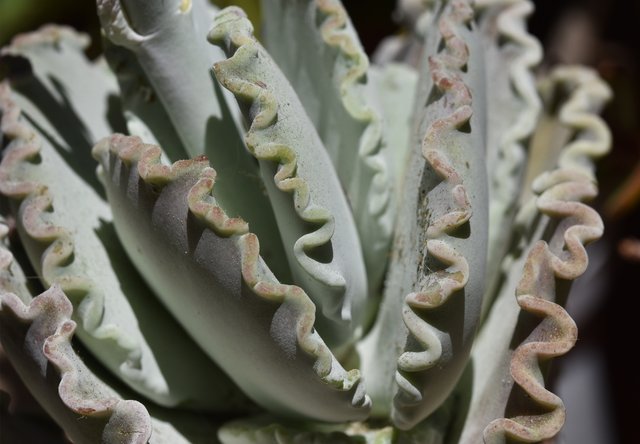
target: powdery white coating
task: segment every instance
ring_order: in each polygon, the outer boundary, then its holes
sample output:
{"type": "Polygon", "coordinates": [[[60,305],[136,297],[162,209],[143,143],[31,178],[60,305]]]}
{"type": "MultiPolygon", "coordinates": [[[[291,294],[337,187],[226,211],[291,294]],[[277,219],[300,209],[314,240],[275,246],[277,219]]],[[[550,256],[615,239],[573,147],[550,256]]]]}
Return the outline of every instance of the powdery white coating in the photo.
{"type": "MultiPolygon", "coordinates": [[[[569,142],[560,154],[559,159],[567,159],[562,166],[541,175],[534,181],[536,193],[540,193],[534,200],[534,215],[538,221],[520,238],[518,247],[505,258],[502,267],[506,277],[491,311],[479,334],[473,353],[474,370],[469,411],[459,440],[461,444],[474,444],[482,432],[487,443],[502,443],[508,437],[532,441],[540,441],[555,435],[564,421],[564,408],[560,399],[544,388],[538,362],[563,354],[572,347],[576,337],[575,323],[556,302],[569,286],[556,287],[557,279],[573,280],[583,272],[587,265],[587,257],[583,245],[600,237],[602,233],[602,222],[597,213],[581,202],[595,197],[597,190],[590,177],[592,161],[607,150],[610,136],[596,113],[608,97],[608,90],[592,71],[569,67],[552,70],[543,89],[548,93],[562,85],[571,91],[567,99],[560,103],[558,114],[563,125],[571,129],[565,142],[569,142]],[[508,400],[514,396],[514,384],[520,385],[524,394],[515,405],[521,406],[510,419],[501,418],[508,400]],[[537,326],[519,322],[523,309],[543,319],[537,326]],[[571,132],[575,132],[580,135],[571,141],[571,132]],[[513,350],[515,337],[520,344],[513,350]]],[[[553,100],[553,94],[542,94],[548,100],[553,100]]]]}
{"type": "Polygon", "coordinates": [[[536,200],[538,211],[559,222],[548,242],[540,241],[535,244],[528,255],[521,279],[516,290],[517,301],[522,309],[543,319],[526,340],[514,350],[511,360],[511,376],[543,414],[526,414],[492,421],[483,432],[486,444],[500,444],[508,437],[530,442],[545,440],[556,435],[564,423],[565,409],[561,399],[544,387],[544,380],[540,379],[540,361],[566,354],[577,341],[577,327],[564,308],[556,303],[556,280],[572,281],[584,273],[588,264],[588,256],[584,246],[602,237],[604,226],[597,212],[582,202],[596,198],[597,188],[593,182],[593,160],[608,152],[610,144],[610,135],[602,120],[595,114],[610,96],[610,92],[593,71],[577,68],[559,68],[548,78],[556,87],[562,83],[574,89],[568,101],[560,108],[559,117],[562,123],[573,130],[577,137],[569,142],[561,154],[558,169],[541,174],[533,183],[533,188],[539,196],[536,200]]]}
{"type": "Polygon", "coordinates": [[[93,375],[75,353],[70,341],[77,324],[70,320],[72,305],[58,286],[55,285],[26,305],[12,293],[0,292],[0,319],[3,325],[2,346],[11,359],[13,365],[27,383],[38,401],[57,422],[64,427],[66,433],[74,442],[83,444],[102,442],[111,444],[122,443],[148,443],[152,428],[149,416],[143,405],[136,401],[125,401],[93,375]]]}
{"type": "Polygon", "coordinates": [[[411,137],[411,128],[418,75],[417,71],[406,64],[394,63],[389,63],[383,66],[371,66],[367,74],[367,94],[372,105],[380,114],[388,149],[380,151],[384,157],[390,171],[390,175],[393,181],[393,188],[396,210],[401,196],[401,190],[411,137]]]}
{"type": "MultiPolygon", "coordinates": [[[[381,111],[371,99],[375,93],[368,58],[344,7],[338,0],[309,0],[294,2],[279,0],[264,1],[264,44],[293,88],[323,142],[347,196],[359,234],[368,277],[369,292],[374,295],[379,293],[387,261],[387,253],[392,235],[396,207],[393,164],[387,162],[389,156],[404,154],[403,147],[390,144],[390,127],[384,125],[381,111]]],[[[410,109],[409,102],[397,104],[399,109],[410,109]]],[[[408,121],[398,127],[409,130],[408,121]]]]}
{"type": "Polygon", "coordinates": [[[367,294],[366,275],[357,231],[341,186],[322,143],[308,120],[298,99],[279,69],[252,35],[252,27],[242,11],[236,8],[227,8],[217,16],[209,36],[211,41],[224,47],[230,58],[213,66],[218,80],[236,95],[239,102],[248,103],[246,114],[250,127],[245,139],[250,150],[260,162],[262,175],[275,210],[275,214],[295,281],[307,290],[324,315],[318,318],[318,328],[323,337],[332,347],[344,345],[357,336],[357,331],[365,321],[367,294]]]}
{"type": "MultiPolygon", "coordinates": [[[[501,444],[508,440],[541,441],[556,433],[565,418],[563,402],[545,387],[542,362],[566,352],[576,340],[576,326],[557,301],[588,262],[584,245],[602,235],[602,220],[581,202],[596,195],[592,158],[606,153],[610,139],[605,125],[594,114],[610,93],[592,73],[567,67],[540,81],[540,93],[548,104],[529,143],[539,103],[529,70],[540,57],[539,44],[525,32],[524,21],[532,6],[528,0],[421,0],[402,2],[400,9],[422,12],[386,55],[414,66],[424,61],[417,86],[405,65],[371,69],[340,0],[263,0],[266,24],[274,26],[264,41],[285,75],[281,76],[237,8],[220,12],[211,35],[228,53],[230,60],[204,40],[214,10],[207,0],[97,0],[108,39],[104,52],[121,88],[126,126],[116,97],[96,90],[78,70],[68,54],[80,53],[87,40],[59,27],[17,38],[0,56],[9,66],[26,125],[18,124],[12,104],[0,109],[4,134],[31,143],[35,133],[59,152],[43,157],[34,142],[23,153],[10,142],[0,173],[0,187],[15,200],[10,212],[40,273],[66,288],[85,325],[99,325],[102,315],[123,316],[82,295],[97,286],[89,281],[92,256],[80,250],[101,245],[83,240],[97,232],[103,245],[120,245],[113,235],[103,236],[113,210],[128,253],[110,250],[109,261],[94,258],[101,268],[139,270],[168,307],[167,319],[183,324],[207,352],[178,350],[204,359],[205,365],[191,364],[168,352],[159,357],[174,362],[178,377],[189,369],[208,377],[214,358],[261,405],[262,415],[224,425],[216,439],[233,444],[304,442],[474,443],[501,444]],[[86,155],[88,141],[100,133],[127,130],[167,150],[118,134],[103,140],[94,149],[111,202],[75,211],[87,195],[99,201],[103,195],[86,155]],[[22,82],[33,74],[18,52],[54,40],[57,52],[41,51],[31,64],[42,83],[22,82]],[[345,298],[353,269],[361,269],[364,257],[363,301],[358,307],[345,298]],[[345,198],[355,215],[346,226],[329,205],[345,198]],[[409,142],[409,163],[403,164],[403,149],[387,150],[392,140],[409,142]],[[392,261],[383,296],[377,283],[387,257],[392,261]],[[394,246],[386,250],[390,221],[398,209],[394,246]],[[397,194],[389,194],[392,170],[404,179],[397,194]],[[357,242],[339,252],[344,227],[357,242]],[[332,265],[356,253],[358,262],[338,269],[332,265]],[[373,410],[359,371],[342,367],[360,367],[375,404],[373,410]],[[279,423],[264,415],[270,411],[295,420],[279,423]],[[215,74],[235,95],[221,87],[208,70],[213,61],[215,74]],[[312,302],[303,288],[329,298],[312,302]],[[83,102],[76,119],[68,116],[76,101],[83,102]],[[381,420],[324,424],[315,421],[362,421],[370,415],[381,420]],[[487,201],[485,170],[494,177],[487,201]],[[363,340],[361,333],[374,318],[376,324],[363,340]],[[238,125],[241,108],[251,128],[238,125]],[[50,157],[73,173],[53,169],[50,157]],[[52,192],[42,183],[66,183],[52,192]],[[97,214],[104,220],[81,226],[97,214]],[[484,329],[474,335],[486,312],[484,329]],[[496,265],[485,271],[487,257],[496,265]],[[406,106],[416,97],[415,112],[406,106]]],[[[95,396],[101,383],[85,373],[69,345],[69,323],[44,352],[39,334],[57,322],[60,303],[48,304],[34,322],[19,320],[17,298],[0,292],[1,340],[15,347],[12,356],[30,385],[76,441],[111,443],[145,438],[126,432],[134,420],[152,444],[180,444],[215,441],[218,424],[173,406],[164,410],[149,402],[141,420],[127,414],[106,416],[100,399],[117,406],[118,396],[95,396]],[[100,418],[64,418],[69,410],[54,389],[59,385],[86,413],[97,407],[100,418]],[[64,385],[56,383],[54,363],[67,374],[64,385]],[[30,328],[36,337],[20,336],[30,328]],[[43,367],[51,384],[43,384],[43,367]]],[[[0,289],[16,290],[25,303],[32,300],[12,254],[0,247],[0,289]]],[[[146,312],[142,320],[172,334],[153,312],[146,312]]],[[[6,245],[7,227],[0,222],[0,242],[6,245]]],[[[99,374],[107,384],[113,377],[101,368],[99,374]]],[[[233,390],[219,397],[238,401],[233,390]]],[[[142,362],[135,353],[125,356],[130,362],[142,362]]],[[[199,381],[190,374],[186,380],[196,388],[199,381]]],[[[105,338],[118,331],[102,328],[105,338]]]]}
{"type": "Polygon", "coordinates": [[[300,287],[279,284],[260,257],[258,239],[241,219],[227,217],[211,194],[215,181],[215,172],[206,166],[206,160],[180,161],[171,166],[160,163],[160,148],[141,144],[138,138],[115,135],[95,145],[94,154],[104,169],[102,175],[114,211],[116,227],[130,256],[156,292],[208,355],[215,359],[243,389],[250,396],[265,407],[289,416],[335,421],[362,419],[368,415],[370,401],[366,395],[357,370],[345,371],[313,328],[316,308],[300,287]]]}
{"type": "MultiPolygon", "coordinates": [[[[377,322],[372,332],[359,349],[363,355],[363,373],[375,391],[376,414],[385,415],[384,403],[392,404],[388,394],[396,390],[391,413],[395,426],[407,430],[432,413],[450,393],[464,368],[478,321],[483,288],[486,232],[486,178],[484,164],[484,119],[481,111],[485,101],[480,86],[484,82],[482,62],[473,40],[473,28],[469,6],[462,2],[454,2],[445,8],[439,19],[441,50],[429,60],[429,79],[422,78],[417,101],[417,138],[406,170],[396,237],[387,286],[377,322]],[[390,368],[395,362],[398,371],[390,368]]],[[[437,47],[440,42],[433,38],[428,44],[437,47]]]]}
{"type": "MultiPolygon", "coordinates": [[[[171,418],[167,411],[151,406],[151,416],[140,402],[124,399],[95,375],[77,354],[71,341],[76,325],[70,318],[71,304],[59,287],[55,286],[34,298],[29,295],[29,303],[20,300],[5,287],[0,286],[0,319],[2,323],[2,345],[12,364],[27,384],[34,398],[63,429],[68,437],[76,444],[94,444],[98,442],[106,444],[189,444],[193,435],[206,442],[215,438],[216,429],[183,412],[176,418],[171,418]],[[154,417],[157,412],[162,418],[154,417]]],[[[7,271],[0,262],[0,277],[7,271]]],[[[11,264],[12,271],[16,270],[16,264],[11,264]]]]}
{"type": "Polygon", "coordinates": [[[79,325],[78,336],[101,362],[128,385],[162,405],[174,406],[188,402],[209,408],[228,407],[227,395],[233,385],[200,351],[155,299],[134,269],[123,264],[119,267],[113,267],[112,257],[124,254],[113,230],[110,205],[99,195],[99,185],[93,176],[94,162],[89,153],[96,134],[113,132],[108,119],[108,94],[114,94],[115,82],[108,72],[87,60],[81,51],[86,40],[67,28],[48,27],[37,33],[17,38],[16,43],[3,51],[28,58],[34,74],[20,82],[23,94],[13,93],[6,82],[0,85],[0,103],[2,132],[9,142],[0,165],[0,192],[10,198],[15,209],[18,230],[31,261],[45,286],[56,283],[71,295],[75,310],[73,316],[79,325]],[[80,122],[68,121],[69,128],[54,125],[75,114],[90,117],[90,123],[85,129],[80,122]],[[184,367],[177,362],[189,363],[191,378],[184,378],[184,367]],[[45,99],[49,91],[61,95],[48,103],[45,99]],[[215,375],[223,382],[216,385],[205,381],[215,375]],[[66,80],[73,82],[64,89],[55,87],[66,80]],[[92,86],[88,86],[85,77],[93,78],[92,86]],[[57,101],[68,104],[68,109],[59,105],[57,101]],[[17,101],[27,107],[24,112],[17,101]],[[45,88],[37,88],[42,81],[45,88]]]}
{"type": "Polygon", "coordinates": [[[519,195],[515,190],[520,188],[523,182],[527,157],[526,148],[536,126],[541,107],[541,102],[536,88],[532,70],[542,59],[542,48],[537,39],[527,32],[526,20],[533,10],[533,4],[527,0],[481,0],[475,2],[474,8],[478,16],[480,30],[483,37],[487,71],[487,112],[488,118],[487,169],[491,172],[489,184],[490,203],[489,214],[489,249],[487,263],[487,296],[484,301],[483,317],[493,301],[495,289],[501,277],[500,264],[510,245],[511,231],[504,228],[512,225],[516,213],[519,195]]]}
{"type": "Polygon", "coordinates": [[[429,105],[433,110],[422,143],[421,149],[433,182],[442,181],[442,187],[439,193],[437,186],[427,193],[424,261],[429,261],[429,265],[420,264],[421,269],[414,291],[407,295],[403,307],[403,319],[410,334],[405,351],[398,359],[398,372],[395,378],[399,388],[394,400],[393,419],[397,426],[404,429],[411,427],[427,416],[441,404],[452,388],[463,369],[475,334],[483,292],[486,234],[486,178],[483,166],[485,123],[480,112],[472,119],[474,109],[478,109],[486,103],[480,90],[471,91],[483,78],[483,66],[477,55],[470,57],[478,48],[469,44],[473,39],[464,31],[464,26],[471,21],[472,11],[466,2],[454,1],[445,8],[438,24],[444,43],[444,49],[429,59],[430,72],[435,86],[444,97],[429,105]],[[457,331],[455,316],[464,318],[462,332],[457,331]],[[450,329],[444,329],[441,317],[449,318],[450,329]],[[470,125],[470,136],[464,137],[463,125],[470,125]],[[466,235],[455,234],[465,227],[471,232],[466,235]],[[449,305],[456,305],[455,312],[446,314],[449,305]],[[464,299],[465,303],[449,301],[450,298],[464,299]]]}
{"type": "MultiPolygon", "coordinates": [[[[212,76],[211,64],[225,58],[223,51],[207,42],[206,38],[215,8],[206,0],[194,0],[187,11],[181,11],[180,0],[162,2],[142,0],[99,0],[98,13],[103,29],[109,30],[113,26],[119,24],[108,11],[112,8],[126,10],[127,29],[142,36],[141,40],[125,41],[115,38],[111,39],[112,43],[127,48],[132,52],[153,89],[155,99],[161,103],[172,126],[186,152],[177,156],[170,156],[171,161],[206,155],[221,177],[215,192],[221,206],[230,214],[243,217],[261,239],[264,256],[281,278],[289,276],[286,262],[272,209],[268,199],[255,161],[247,151],[241,135],[245,131],[239,121],[241,116],[233,98],[212,76]]],[[[167,120],[163,119],[158,121],[148,120],[147,125],[155,132],[162,133],[167,120]]],[[[178,146],[167,146],[167,150],[177,154],[178,146]]]]}

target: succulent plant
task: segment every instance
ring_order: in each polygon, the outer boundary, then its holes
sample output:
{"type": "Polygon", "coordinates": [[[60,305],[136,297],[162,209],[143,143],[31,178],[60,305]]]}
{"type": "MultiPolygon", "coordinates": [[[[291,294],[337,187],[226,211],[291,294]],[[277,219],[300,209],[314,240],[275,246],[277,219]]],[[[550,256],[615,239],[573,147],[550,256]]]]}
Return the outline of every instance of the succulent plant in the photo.
{"type": "Polygon", "coordinates": [[[346,442],[468,443],[537,442],[556,435],[564,420],[564,403],[544,386],[548,360],[569,351],[577,339],[576,325],[562,307],[572,283],[588,266],[585,245],[602,236],[602,219],[584,203],[597,194],[593,162],[610,148],[609,131],[597,115],[610,93],[592,70],[561,66],[535,80],[532,71],[541,59],[541,47],[524,26],[533,6],[529,0],[444,0],[399,2],[413,29],[384,43],[371,64],[340,0],[263,0],[261,40],[240,8],[217,9],[204,0],[97,0],[97,10],[103,30],[103,57],[90,61],[83,53],[88,37],[55,25],[18,37],[0,53],[7,76],[0,86],[2,224],[0,318],[2,347],[32,393],[73,442],[231,443],[346,442]]]}

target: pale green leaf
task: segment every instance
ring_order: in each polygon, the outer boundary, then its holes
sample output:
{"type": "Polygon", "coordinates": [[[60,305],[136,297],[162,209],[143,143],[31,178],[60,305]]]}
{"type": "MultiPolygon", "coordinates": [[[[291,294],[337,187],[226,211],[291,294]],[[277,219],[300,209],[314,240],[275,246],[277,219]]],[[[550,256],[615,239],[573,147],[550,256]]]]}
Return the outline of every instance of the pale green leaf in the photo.
{"type": "Polygon", "coordinates": [[[535,221],[501,264],[506,278],[479,335],[472,354],[473,372],[471,401],[460,443],[475,443],[482,432],[487,443],[503,443],[508,435],[532,442],[542,441],[555,435],[564,422],[564,407],[560,399],[544,387],[540,361],[563,354],[574,345],[577,335],[575,324],[562,307],[572,281],[584,272],[589,261],[584,246],[602,236],[602,222],[597,213],[582,202],[592,199],[598,193],[592,177],[593,161],[609,149],[610,135],[596,113],[608,98],[608,89],[591,70],[568,67],[555,69],[547,79],[546,85],[571,92],[558,106],[557,124],[576,138],[567,137],[565,146],[556,157],[557,168],[539,175],[533,183],[535,221]]]}
{"type": "MultiPolygon", "coordinates": [[[[211,64],[224,58],[224,53],[207,42],[206,37],[216,10],[207,0],[152,2],[144,0],[97,0],[98,14],[107,38],[114,44],[123,47],[134,53],[156,98],[162,105],[190,159],[205,154],[220,177],[215,194],[221,205],[230,215],[241,217],[250,223],[253,231],[260,237],[265,259],[280,279],[289,279],[289,272],[276,223],[256,164],[243,143],[239,112],[232,97],[227,100],[224,96],[229,95],[212,76],[211,64]]],[[[159,142],[166,125],[166,119],[151,120],[140,118],[159,142]]],[[[176,146],[166,146],[173,152],[180,151],[176,146]]],[[[172,161],[179,160],[171,156],[172,161]]]]}
{"type": "Polygon", "coordinates": [[[7,83],[0,84],[2,131],[8,143],[0,167],[0,192],[10,198],[20,235],[31,262],[46,288],[57,283],[68,293],[74,305],[73,318],[79,323],[78,336],[98,359],[134,389],[163,405],[197,405],[209,408],[226,408],[235,391],[233,384],[198,348],[155,298],[126,258],[111,222],[111,209],[103,197],[95,176],[95,162],[91,156],[91,146],[97,135],[113,132],[110,107],[118,106],[110,98],[115,92],[115,81],[104,67],[89,62],[81,52],[85,38],[65,28],[51,27],[18,38],[4,53],[28,58],[32,73],[14,81],[21,93],[12,93],[7,83]],[[184,368],[190,368],[190,377],[184,378],[184,368]]]}
{"type": "MultiPolygon", "coordinates": [[[[376,86],[370,77],[369,61],[345,9],[339,0],[307,0],[301,1],[263,0],[263,8],[265,46],[294,89],[329,154],[349,201],[360,237],[371,293],[379,294],[387,261],[387,251],[391,240],[396,213],[394,182],[395,169],[387,162],[390,151],[404,153],[403,149],[393,145],[395,134],[389,134],[380,111],[373,102],[369,93],[376,86]]],[[[412,108],[413,99],[405,103],[395,102],[400,114],[412,108]]]]}
{"type": "Polygon", "coordinates": [[[223,46],[230,59],[215,64],[214,71],[219,81],[236,95],[238,102],[244,106],[245,116],[250,125],[245,140],[253,155],[259,160],[261,173],[274,208],[278,225],[295,282],[306,290],[318,307],[317,329],[331,347],[341,346],[360,336],[363,329],[368,301],[366,274],[357,230],[339,180],[321,141],[307,117],[295,92],[268,54],[252,35],[252,28],[242,11],[236,8],[227,8],[218,15],[209,37],[211,41],[223,46]]]}
{"type": "Polygon", "coordinates": [[[489,241],[487,265],[487,297],[484,302],[483,313],[490,307],[495,289],[501,277],[500,265],[511,244],[513,222],[517,209],[519,194],[513,191],[522,187],[526,166],[528,142],[536,126],[541,105],[531,70],[540,62],[542,51],[538,40],[526,31],[526,19],[533,9],[532,3],[527,0],[479,0],[474,6],[478,19],[486,59],[487,133],[487,169],[490,173],[489,188],[489,241]]]}
{"type": "Polygon", "coordinates": [[[484,157],[486,126],[484,111],[486,104],[483,96],[484,66],[470,7],[466,2],[454,2],[446,5],[438,20],[439,38],[428,36],[426,46],[440,44],[442,49],[429,59],[429,68],[424,68],[418,91],[416,124],[418,139],[413,141],[403,189],[399,222],[387,285],[378,320],[371,334],[359,347],[363,362],[363,371],[369,385],[374,404],[383,405],[377,414],[385,414],[385,406],[394,405],[391,414],[395,425],[403,429],[410,428],[425,418],[441,405],[453,389],[465,367],[478,323],[484,288],[487,228],[487,190],[484,157]]]}
{"type": "Polygon", "coordinates": [[[162,163],[160,147],[143,145],[138,138],[115,135],[96,144],[94,154],[102,166],[101,175],[113,210],[116,229],[128,253],[151,287],[207,354],[216,361],[247,394],[264,407],[289,416],[329,421],[357,420],[367,417],[370,404],[357,370],[346,372],[314,329],[315,307],[303,290],[297,287],[280,284],[262,260],[257,236],[249,232],[245,221],[227,216],[211,193],[216,183],[216,174],[203,159],[177,162],[170,166],[162,163]]]}

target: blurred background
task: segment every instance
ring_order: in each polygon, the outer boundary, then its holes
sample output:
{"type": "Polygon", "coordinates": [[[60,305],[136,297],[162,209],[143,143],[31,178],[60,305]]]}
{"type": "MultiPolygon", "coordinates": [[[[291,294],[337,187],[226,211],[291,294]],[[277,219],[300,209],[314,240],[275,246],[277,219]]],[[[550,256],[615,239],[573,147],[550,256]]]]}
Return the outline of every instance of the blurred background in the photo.
{"type": "MultiPolygon", "coordinates": [[[[599,163],[600,196],[595,204],[605,220],[606,233],[604,239],[590,247],[591,264],[586,274],[575,283],[568,307],[580,329],[578,345],[566,356],[554,362],[550,380],[567,405],[567,421],[562,433],[553,442],[572,444],[600,444],[637,442],[637,415],[640,396],[640,378],[634,364],[640,336],[635,327],[640,326],[639,304],[640,290],[640,1],[568,0],[563,1],[537,0],[529,27],[546,49],[541,71],[559,63],[591,65],[611,86],[615,96],[603,113],[613,133],[613,148],[611,154],[599,163]]],[[[0,0],[0,47],[6,44],[18,33],[33,30],[46,23],[67,24],[92,35],[93,44],[87,51],[91,58],[100,55],[99,25],[92,0],[0,0]]],[[[384,37],[402,31],[401,25],[394,21],[396,0],[378,0],[371,2],[343,0],[368,52],[372,53],[384,37]]],[[[19,402],[26,411],[28,421],[21,428],[27,433],[21,442],[53,442],[56,430],[35,407],[29,407],[29,395],[24,392],[19,402]]],[[[217,5],[236,4],[244,7],[255,21],[259,16],[256,0],[216,0],[217,5]]],[[[6,362],[0,360],[3,376],[11,376],[6,362]]],[[[0,396],[0,412],[5,412],[8,400],[0,396]]],[[[0,443],[7,442],[7,434],[0,432],[0,443]]]]}

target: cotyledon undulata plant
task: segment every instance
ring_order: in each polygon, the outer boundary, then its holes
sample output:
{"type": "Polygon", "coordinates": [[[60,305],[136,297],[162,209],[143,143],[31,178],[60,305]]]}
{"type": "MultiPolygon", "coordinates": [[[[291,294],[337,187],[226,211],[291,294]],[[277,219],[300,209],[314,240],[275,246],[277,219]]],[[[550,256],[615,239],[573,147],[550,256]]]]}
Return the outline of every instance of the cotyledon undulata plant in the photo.
{"type": "Polygon", "coordinates": [[[555,435],[564,423],[564,403],[544,386],[549,359],[567,352],[577,340],[576,325],[562,307],[573,280],[585,271],[588,259],[584,246],[602,236],[602,219],[585,203],[597,194],[593,162],[609,150],[609,131],[597,115],[610,93],[592,70],[561,66],[534,79],[532,72],[541,58],[541,47],[524,26],[533,4],[526,0],[442,0],[401,2],[399,7],[417,14],[412,31],[387,41],[379,53],[382,64],[371,64],[339,0],[262,0],[262,35],[254,36],[252,25],[238,7],[219,10],[204,0],[97,0],[97,10],[103,29],[103,56],[93,61],[84,56],[87,37],[65,27],[51,26],[15,38],[1,53],[5,79],[0,83],[2,224],[0,318],[2,348],[32,393],[74,443],[307,443],[466,443],[539,442],[555,435]],[[417,66],[404,62],[409,54],[421,54],[417,66]]]}

